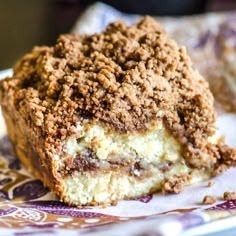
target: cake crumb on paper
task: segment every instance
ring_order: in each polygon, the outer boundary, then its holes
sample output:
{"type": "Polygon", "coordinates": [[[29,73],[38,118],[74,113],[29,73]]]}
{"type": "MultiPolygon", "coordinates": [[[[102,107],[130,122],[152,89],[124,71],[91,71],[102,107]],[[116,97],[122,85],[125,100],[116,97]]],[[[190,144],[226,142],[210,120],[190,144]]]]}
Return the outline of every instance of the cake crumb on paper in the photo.
{"type": "Polygon", "coordinates": [[[214,204],[216,201],[216,197],[215,196],[207,195],[203,198],[203,199],[202,203],[205,204],[214,204]]]}
{"type": "Polygon", "coordinates": [[[236,192],[224,192],[223,199],[226,200],[236,200],[236,192]]]}
{"type": "Polygon", "coordinates": [[[215,183],[214,181],[209,181],[207,185],[209,187],[211,187],[216,184],[215,183]]]}

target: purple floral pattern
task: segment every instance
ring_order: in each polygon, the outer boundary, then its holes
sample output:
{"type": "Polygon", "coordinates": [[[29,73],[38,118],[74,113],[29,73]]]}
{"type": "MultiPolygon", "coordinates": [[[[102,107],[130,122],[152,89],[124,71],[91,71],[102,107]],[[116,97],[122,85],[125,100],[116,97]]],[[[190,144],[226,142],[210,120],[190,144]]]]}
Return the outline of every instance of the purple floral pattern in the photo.
{"type": "Polygon", "coordinates": [[[63,203],[56,201],[32,201],[34,202],[29,202],[30,206],[24,206],[24,208],[32,208],[37,209],[44,212],[57,215],[62,215],[70,217],[83,217],[87,218],[100,217],[105,217],[109,216],[104,214],[88,211],[83,211],[83,209],[90,209],[86,207],[82,208],[71,207],[66,205],[63,203]]]}
{"type": "Polygon", "coordinates": [[[55,210],[57,209],[62,211],[73,210],[90,209],[91,209],[91,207],[85,206],[79,208],[75,207],[69,206],[68,205],[64,203],[59,201],[49,200],[43,200],[45,201],[37,200],[39,201],[35,200],[37,201],[28,201],[27,204],[31,206],[30,207],[41,210],[46,210],[55,209],[55,210]]]}
{"type": "Polygon", "coordinates": [[[44,186],[41,181],[37,180],[31,180],[16,187],[13,191],[13,197],[23,197],[25,201],[26,200],[36,199],[41,197],[49,192],[49,189],[45,187],[44,186]]]}
{"type": "Polygon", "coordinates": [[[141,197],[132,199],[138,201],[139,201],[143,203],[147,203],[151,201],[153,197],[153,195],[148,195],[141,197]]]}
{"type": "Polygon", "coordinates": [[[13,208],[6,209],[8,210],[0,209],[0,216],[3,216],[8,215],[16,211],[18,209],[15,207],[11,207],[13,208]]]}
{"type": "Polygon", "coordinates": [[[208,208],[208,210],[231,210],[236,209],[236,200],[229,200],[231,201],[226,201],[220,204],[218,204],[215,206],[208,208]]]}

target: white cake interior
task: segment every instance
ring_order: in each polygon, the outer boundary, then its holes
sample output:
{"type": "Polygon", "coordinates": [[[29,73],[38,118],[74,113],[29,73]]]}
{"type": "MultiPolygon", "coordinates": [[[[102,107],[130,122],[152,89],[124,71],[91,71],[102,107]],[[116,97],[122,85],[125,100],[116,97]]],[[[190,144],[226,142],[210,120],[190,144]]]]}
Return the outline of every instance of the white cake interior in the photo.
{"type": "MultiPolygon", "coordinates": [[[[92,124],[88,119],[82,123],[78,123],[73,129],[74,133],[67,141],[64,147],[65,155],[61,162],[58,162],[58,157],[54,156],[59,168],[66,167],[66,160],[75,158],[79,155],[85,155],[88,148],[93,152],[95,157],[90,160],[96,166],[96,170],[86,171],[79,171],[75,170],[64,177],[62,182],[64,195],[66,201],[81,204],[86,204],[92,202],[104,203],[125,198],[130,198],[139,196],[160,190],[163,180],[175,175],[188,174],[191,176],[190,183],[194,183],[209,178],[209,173],[203,170],[194,170],[187,166],[182,156],[182,148],[180,144],[169,132],[160,121],[150,123],[145,131],[138,131],[130,133],[121,133],[113,132],[106,126],[101,123],[92,124]],[[131,163],[138,160],[140,168],[134,169],[130,172],[131,163]],[[111,168],[111,163],[128,163],[118,168],[111,168]],[[171,163],[169,167],[165,169],[165,166],[171,163]]],[[[214,143],[218,138],[212,137],[209,140],[214,143]]]]}

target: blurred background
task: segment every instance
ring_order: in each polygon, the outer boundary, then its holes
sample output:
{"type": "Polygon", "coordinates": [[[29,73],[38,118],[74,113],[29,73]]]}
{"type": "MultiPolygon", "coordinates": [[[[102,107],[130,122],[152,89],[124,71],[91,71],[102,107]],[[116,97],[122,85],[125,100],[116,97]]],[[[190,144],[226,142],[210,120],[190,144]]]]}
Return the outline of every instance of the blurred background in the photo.
{"type": "MultiPolygon", "coordinates": [[[[0,2],[0,70],[11,67],[24,53],[29,52],[34,45],[50,45],[54,44],[59,34],[69,32],[84,9],[95,1],[89,0],[9,0],[0,2]]],[[[189,15],[213,11],[236,10],[236,0],[164,0],[108,0],[103,2],[113,6],[119,10],[129,13],[146,14],[164,16],[172,16],[189,15]]]]}

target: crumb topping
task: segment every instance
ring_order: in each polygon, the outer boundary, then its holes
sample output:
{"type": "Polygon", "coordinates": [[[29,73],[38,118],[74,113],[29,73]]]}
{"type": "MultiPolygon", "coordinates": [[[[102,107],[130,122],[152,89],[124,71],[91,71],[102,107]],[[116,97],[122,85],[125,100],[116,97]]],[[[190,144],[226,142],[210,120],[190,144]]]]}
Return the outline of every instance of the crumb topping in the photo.
{"type": "Polygon", "coordinates": [[[172,176],[168,179],[164,181],[163,180],[162,187],[162,193],[166,194],[167,193],[178,193],[183,191],[184,186],[185,186],[190,183],[188,182],[191,180],[191,176],[187,174],[183,174],[179,175],[176,175],[172,176]]]}
{"type": "Polygon", "coordinates": [[[223,199],[228,201],[229,200],[236,200],[236,192],[224,192],[223,198],[225,198],[223,199]]]}
{"type": "Polygon", "coordinates": [[[168,38],[166,33],[158,23],[150,17],[145,17],[132,26],[128,26],[123,22],[119,21],[109,25],[104,32],[92,35],[61,35],[54,47],[35,47],[32,52],[23,57],[14,67],[14,76],[1,82],[2,96],[7,96],[9,100],[30,125],[41,132],[47,143],[51,143],[64,140],[69,136],[70,128],[83,119],[90,119],[103,122],[119,132],[131,132],[138,130],[145,129],[147,123],[155,119],[162,119],[165,125],[185,147],[183,155],[189,165],[196,168],[209,168],[216,164],[219,170],[224,159],[228,159],[226,166],[236,162],[231,154],[232,159],[224,156],[229,152],[228,148],[223,149],[219,146],[208,143],[208,137],[215,133],[215,113],[213,107],[213,97],[209,90],[207,82],[197,72],[192,69],[191,62],[184,48],[179,48],[174,41],[168,38]]]}
{"type": "Polygon", "coordinates": [[[212,204],[216,203],[216,197],[215,196],[208,195],[204,196],[204,197],[202,201],[203,204],[212,204]]]}
{"type": "Polygon", "coordinates": [[[214,186],[215,182],[213,181],[209,181],[207,185],[209,187],[210,187],[214,186]]]}

